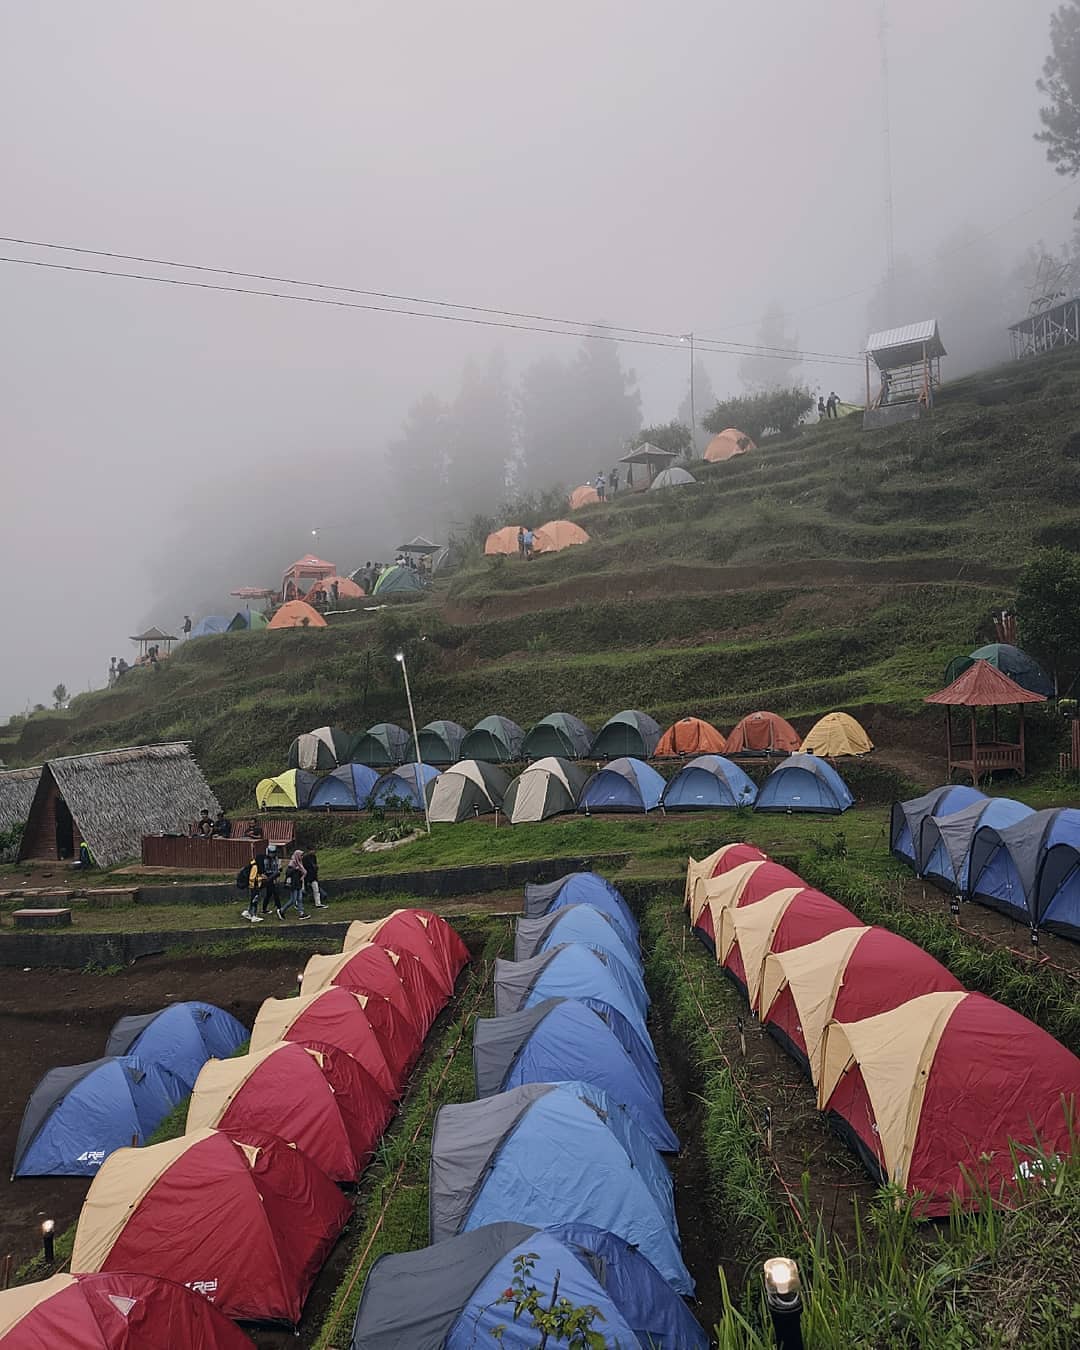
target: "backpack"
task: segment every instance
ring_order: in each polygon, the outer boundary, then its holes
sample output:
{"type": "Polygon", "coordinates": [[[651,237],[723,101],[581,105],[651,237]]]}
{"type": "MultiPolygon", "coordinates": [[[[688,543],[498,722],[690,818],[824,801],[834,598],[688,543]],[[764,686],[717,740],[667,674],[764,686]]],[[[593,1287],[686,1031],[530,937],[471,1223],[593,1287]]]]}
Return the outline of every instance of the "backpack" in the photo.
{"type": "Polygon", "coordinates": [[[249,889],[251,863],[245,865],[237,872],[235,884],[238,891],[245,892],[249,889]]]}

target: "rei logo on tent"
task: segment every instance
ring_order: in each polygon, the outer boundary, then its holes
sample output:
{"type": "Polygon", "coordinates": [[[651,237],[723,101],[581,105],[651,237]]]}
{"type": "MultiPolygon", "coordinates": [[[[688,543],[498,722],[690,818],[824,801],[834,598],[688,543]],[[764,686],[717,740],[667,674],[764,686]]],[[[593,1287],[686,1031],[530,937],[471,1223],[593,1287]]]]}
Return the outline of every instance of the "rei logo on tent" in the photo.
{"type": "Polygon", "coordinates": [[[203,1295],[208,1301],[213,1302],[218,1288],[218,1279],[211,1280],[199,1280],[188,1282],[186,1287],[199,1294],[203,1295]]]}
{"type": "Polygon", "coordinates": [[[103,1150],[99,1151],[85,1151],[77,1157],[76,1161],[80,1163],[87,1163],[93,1165],[100,1166],[106,1156],[106,1152],[103,1150]]]}
{"type": "Polygon", "coordinates": [[[108,1297],[109,1301],[124,1318],[128,1317],[136,1305],[138,1300],[134,1298],[111,1294],[108,1297]]]}

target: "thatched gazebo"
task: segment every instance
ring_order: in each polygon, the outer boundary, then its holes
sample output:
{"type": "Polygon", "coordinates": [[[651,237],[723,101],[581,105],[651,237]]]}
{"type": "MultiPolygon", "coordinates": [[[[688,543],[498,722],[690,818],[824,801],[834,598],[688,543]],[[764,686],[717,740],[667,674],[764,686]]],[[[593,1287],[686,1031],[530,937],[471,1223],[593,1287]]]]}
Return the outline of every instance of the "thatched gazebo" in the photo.
{"type": "Polygon", "coordinates": [[[948,777],[956,769],[970,775],[973,783],[977,785],[980,778],[996,770],[1012,769],[1021,777],[1025,775],[1024,704],[1045,702],[1045,696],[1024,689],[985,660],[978,660],[947,687],[925,698],[924,703],[946,706],[948,777]],[[1003,742],[1000,738],[998,709],[1003,706],[1017,706],[1019,714],[1018,742],[1003,742]],[[970,742],[954,742],[951,714],[952,707],[967,707],[970,711],[970,742]],[[993,709],[993,739],[987,743],[978,741],[976,713],[981,706],[993,709]]]}

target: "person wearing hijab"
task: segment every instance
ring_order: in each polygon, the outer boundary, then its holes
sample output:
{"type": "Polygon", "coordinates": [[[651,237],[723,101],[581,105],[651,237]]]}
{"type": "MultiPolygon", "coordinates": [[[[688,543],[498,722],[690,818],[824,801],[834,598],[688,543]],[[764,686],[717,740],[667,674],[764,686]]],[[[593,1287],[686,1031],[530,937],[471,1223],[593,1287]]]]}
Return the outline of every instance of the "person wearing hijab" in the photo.
{"type": "Polygon", "coordinates": [[[285,881],[288,894],[286,900],[277,910],[277,918],[282,919],[289,908],[295,906],[298,911],[298,917],[303,920],[308,917],[303,906],[303,896],[306,879],[306,870],[303,863],[303,851],[298,847],[291,856],[286,870],[285,881]]]}

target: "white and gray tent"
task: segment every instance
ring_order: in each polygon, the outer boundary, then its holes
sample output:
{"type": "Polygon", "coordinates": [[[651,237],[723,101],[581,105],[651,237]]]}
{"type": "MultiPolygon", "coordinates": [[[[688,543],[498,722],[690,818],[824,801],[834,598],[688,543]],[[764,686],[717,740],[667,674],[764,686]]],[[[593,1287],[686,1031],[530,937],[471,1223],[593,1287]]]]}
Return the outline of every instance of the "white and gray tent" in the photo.
{"type": "Polygon", "coordinates": [[[536,822],[558,814],[575,812],[580,795],[589,776],[587,770],[565,759],[551,756],[537,761],[524,770],[509,786],[505,795],[503,806],[511,824],[536,822]]]}
{"type": "Polygon", "coordinates": [[[463,760],[447,769],[437,781],[429,805],[429,817],[432,822],[455,823],[501,809],[510,781],[509,775],[497,765],[471,760],[463,760]]]}
{"type": "Polygon", "coordinates": [[[678,486],[696,484],[697,480],[686,470],[678,466],[672,466],[661,471],[649,486],[649,490],[678,486]]]}
{"type": "Polygon", "coordinates": [[[288,767],[313,772],[328,771],[348,762],[357,736],[336,727],[324,726],[296,737],[290,748],[288,758],[288,767]]]}

